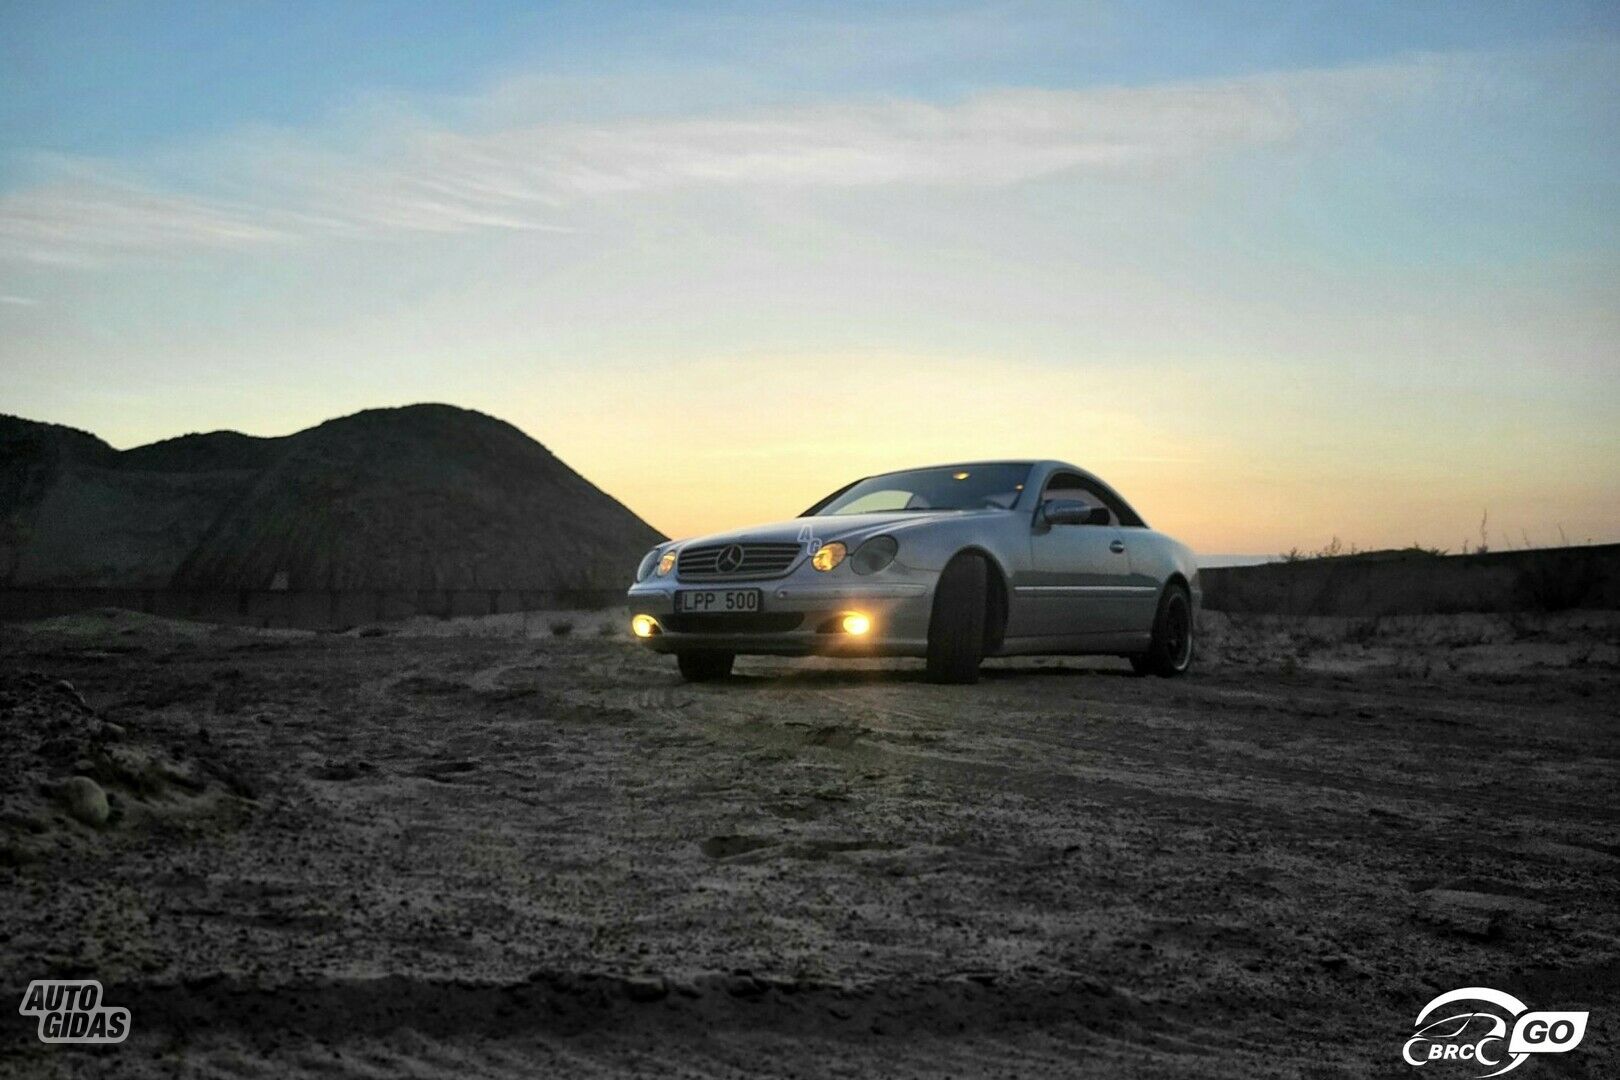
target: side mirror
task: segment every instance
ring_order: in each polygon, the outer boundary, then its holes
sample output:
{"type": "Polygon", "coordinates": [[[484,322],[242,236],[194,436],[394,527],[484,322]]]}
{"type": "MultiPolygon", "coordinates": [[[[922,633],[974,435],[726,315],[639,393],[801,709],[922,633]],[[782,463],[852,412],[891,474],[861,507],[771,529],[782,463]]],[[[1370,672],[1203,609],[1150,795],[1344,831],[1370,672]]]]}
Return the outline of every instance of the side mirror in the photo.
{"type": "Polygon", "coordinates": [[[1059,499],[1046,500],[1042,505],[1042,516],[1047,525],[1107,525],[1110,520],[1109,511],[1104,507],[1091,505],[1083,499],[1059,499]]]}

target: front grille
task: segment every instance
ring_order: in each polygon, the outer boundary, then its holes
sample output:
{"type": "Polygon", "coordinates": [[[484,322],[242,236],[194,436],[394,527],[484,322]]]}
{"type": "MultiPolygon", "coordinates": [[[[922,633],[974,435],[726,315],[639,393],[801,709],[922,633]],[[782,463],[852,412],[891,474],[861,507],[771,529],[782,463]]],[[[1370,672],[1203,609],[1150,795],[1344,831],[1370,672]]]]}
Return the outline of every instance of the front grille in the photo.
{"type": "Polygon", "coordinates": [[[802,549],[798,543],[752,543],[707,545],[683,549],[678,556],[677,570],[679,579],[685,581],[710,581],[777,577],[786,573],[797,559],[802,549]],[[728,556],[732,561],[739,552],[741,557],[737,565],[722,569],[722,558],[728,556]]]}
{"type": "Polygon", "coordinates": [[[661,621],[666,629],[678,633],[778,633],[797,629],[803,620],[802,614],[790,612],[725,613],[727,612],[672,614],[663,617],[661,621]]]}

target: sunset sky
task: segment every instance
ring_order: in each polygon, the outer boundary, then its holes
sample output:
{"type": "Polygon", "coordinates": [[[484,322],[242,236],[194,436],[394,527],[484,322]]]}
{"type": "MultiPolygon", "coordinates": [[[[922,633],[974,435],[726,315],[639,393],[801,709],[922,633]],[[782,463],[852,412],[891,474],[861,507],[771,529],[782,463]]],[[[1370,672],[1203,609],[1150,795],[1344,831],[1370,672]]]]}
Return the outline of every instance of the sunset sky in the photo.
{"type": "Polygon", "coordinates": [[[372,406],[445,401],[509,419],[663,531],[677,536],[788,516],[847,479],[887,468],[984,457],[1065,457],[1108,477],[1156,525],[1207,553],[1269,553],[1341,539],[1364,546],[1477,544],[1483,511],[1492,546],[1620,539],[1620,5],[1411,3],[1382,4],[767,4],[0,4],[0,411],[91,430],[120,448],[194,430],[280,434],[372,406]]]}

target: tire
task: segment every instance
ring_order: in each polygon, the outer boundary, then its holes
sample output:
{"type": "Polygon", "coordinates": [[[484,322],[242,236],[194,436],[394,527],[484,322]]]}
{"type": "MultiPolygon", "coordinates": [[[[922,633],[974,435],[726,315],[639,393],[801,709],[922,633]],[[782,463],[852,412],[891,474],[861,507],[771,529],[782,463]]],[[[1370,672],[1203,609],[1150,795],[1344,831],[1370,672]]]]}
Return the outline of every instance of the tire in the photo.
{"type": "Polygon", "coordinates": [[[1129,657],[1133,670],[1139,675],[1155,675],[1168,678],[1184,675],[1191,667],[1195,643],[1191,601],[1186,588],[1179,584],[1171,584],[1162,594],[1154,622],[1151,642],[1148,652],[1129,657]]]}
{"type": "Polygon", "coordinates": [[[699,682],[719,680],[730,676],[735,658],[734,653],[714,651],[683,651],[676,654],[678,666],[683,679],[688,682],[699,682]]]}
{"type": "Polygon", "coordinates": [[[984,646],[987,604],[988,570],[984,557],[976,554],[963,554],[952,560],[942,573],[935,592],[927,640],[927,678],[931,683],[970,684],[978,681],[984,646]]]}

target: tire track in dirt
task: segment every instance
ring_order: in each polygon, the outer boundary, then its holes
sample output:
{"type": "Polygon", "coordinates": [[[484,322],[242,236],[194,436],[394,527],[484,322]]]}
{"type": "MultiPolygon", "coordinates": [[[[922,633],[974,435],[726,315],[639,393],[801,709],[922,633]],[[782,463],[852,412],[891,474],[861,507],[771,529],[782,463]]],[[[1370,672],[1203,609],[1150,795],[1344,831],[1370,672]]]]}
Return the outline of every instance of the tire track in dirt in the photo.
{"type": "MultiPolygon", "coordinates": [[[[264,988],[247,978],[211,977],[180,983],[121,986],[144,1031],[184,1032],[231,1029],[338,1040],[405,1029],[436,1037],[509,1037],[537,1032],[572,1034],[595,1029],[642,1029],[695,1034],[726,1026],[781,1033],[824,1032],[830,1026],[848,1033],[868,1032],[877,1023],[912,1032],[954,1035],[1068,1024],[1117,1035],[1136,1029],[1175,1027],[1185,1036],[1204,1029],[1183,1009],[1172,1019],[1135,996],[1083,973],[1054,971],[1009,977],[987,972],[932,979],[890,979],[856,986],[754,975],[745,971],[704,974],[688,978],[543,970],[520,982],[493,983],[386,976],[264,988]]],[[[1218,1002],[1199,1002],[1192,1007],[1201,1020],[1219,1013],[1218,1002]]]]}
{"type": "MultiPolygon", "coordinates": [[[[959,752],[948,754],[912,744],[902,746],[873,736],[877,730],[850,719],[851,712],[864,719],[884,713],[866,701],[849,702],[830,691],[817,691],[811,696],[838,711],[839,719],[831,722],[823,713],[813,719],[776,721],[765,719],[757,696],[738,696],[736,686],[705,691],[703,699],[688,699],[667,688],[638,691],[633,700],[653,719],[696,727],[715,740],[808,755],[825,755],[834,760],[909,774],[925,774],[938,782],[961,782],[998,791],[1015,790],[1031,795],[1055,795],[1065,800],[1113,805],[1163,803],[1167,797],[1153,787],[1103,776],[1101,769],[1064,770],[1052,768],[1044,756],[1030,755],[1031,764],[986,760],[974,756],[983,746],[952,747],[959,752]]],[[[1243,804],[1179,793],[1173,798],[1182,805],[1199,806],[1210,814],[1229,814],[1243,804]]],[[[935,717],[947,716],[954,703],[942,694],[935,717]]],[[[931,720],[930,714],[911,710],[908,715],[931,720]]]]}
{"type": "Polygon", "coordinates": [[[120,987],[138,1018],[142,1042],[191,1045],[195,1062],[210,1055],[257,1076],[259,1061],[279,1075],[329,1075],[338,1061],[370,1060],[385,1072],[419,1075],[535,1075],[537,1059],[567,1062],[570,1075],[780,1075],[784,1049],[805,1065],[844,1067],[849,1075],[936,1076],[962,1072],[1068,1076],[1085,1063],[1121,1075],[1227,1075],[1242,1062],[1248,1075],[1266,1075],[1271,1046],[1248,1035],[1234,1019],[1257,1011],[1308,1021],[1315,1002],[1292,1000],[1231,1002],[1218,995],[1190,996],[1170,1008],[1079,972],[1056,970],[1008,975],[970,971],[933,979],[887,979],[856,986],[757,976],[739,971],[684,978],[543,970],[520,982],[416,979],[388,976],[266,988],[246,979],[219,977],[120,987]],[[672,1050],[685,1068],[672,1072],[672,1050]]]}
{"type": "MultiPolygon", "coordinates": [[[[1114,700],[1112,680],[1100,683],[1076,671],[1075,688],[1103,690],[1070,701],[1106,720],[1102,727],[1030,723],[1031,715],[1053,715],[1044,675],[1019,680],[1012,672],[977,687],[944,691],[926,708],[918,707],[918,687],[908,671],[887,685],[878,671],[853,677],[813,670],[686,692],[676,687],[644,689],[636,694],[636,705],[665,722],[695,725],[714,739],[932,776],[937,780],[1103,805],[1171,809],[1226,821],[1263,819],[1268,831],[1313,834],[1321,827],[1302,807],[1328,798],[1341,804],[1324,810],[1341,817],[1344,798],[1366,800],[1369,817],[1359,830],[1373,836],[1389,827],[1371,809],[1414,823],[1435,818],[1436,811],[1557,821],[1574,807],[1521,789],[1506,807],[1500,789],[1462,787],[1446,776],[1401,774],[1377,762],[1347,761],[1335,755],[1337,730],[1321,732],[1297,724],[1298,701],[1290,695],[1287,730],[1324,741],[1321,765],[1292,765],[1257,751],[1235,757],[1162,737],[1148,748],[1132,736],[1134,721],[1215,727],[1205,711],[1204,695],[1256,699],[1274,709],[1284,703],[1250,691],[1195,682],[1170,702],[1155,684],[1121,679],[1143,698],[1114,700]],[[1070,759],[1080,745],[1108,754],[1096,764],[1052,769],[1050,749],[1070,759]],[[904,738],[908,726],[884,727],[889,718],[948,731],[944,745],[904,738]],[[959,722],[961,694],[973,695],[978,726],[965,730],[959,722]],[[807,712],[809,720],[772,721],[767,716],[807,712]],[[1000,755],[986,754],[989,739],[1008,740],[1000,755]],[[1230,797],[1200,793],[1213,783],[1232,791],[1230,797]],[[909,709],[890,699],[911,694],[909,709]]],[[[1313,687],[1307,697],[1315,708],[1352,715],[1366,704],[1367,688],[1353,684],[1337,694],[1332,687],[1313,687]]],[[[1465,718],[1473,729],[1523,719],[1508,709],[1485,715],[1461,705],[1434,711],[1465,718]]],[[[1620,822],[1620,806],[1584,806],[1583,814],[1620,822]]],[[[1450,746],[1457,738],[1449,733],[1435,740],[1450,746]]],[[[1363,748],[1364,736],[1347,740],[1363,748]]],[[[1444,703],[1424,700],[1419,709],[1444,703]]]]}

